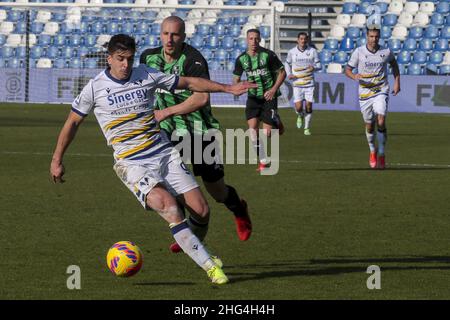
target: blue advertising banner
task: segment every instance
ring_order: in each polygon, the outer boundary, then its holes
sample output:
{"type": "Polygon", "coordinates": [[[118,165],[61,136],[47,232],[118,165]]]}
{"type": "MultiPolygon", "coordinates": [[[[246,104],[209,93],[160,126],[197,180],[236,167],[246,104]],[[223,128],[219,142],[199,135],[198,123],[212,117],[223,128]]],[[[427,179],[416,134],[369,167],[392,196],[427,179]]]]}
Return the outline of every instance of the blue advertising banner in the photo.
{"type": "MultiPolygon", "coordinates": [[[[416,112],[439,113],[450,113],[450,88],[449,77],[443,76],[416,76],[402,75],[401,80],[401,92],[396,96],[390,96],[389,111],[394,112],[416,112]]],[[[28,85],[28,102],[39,103],[71,103],[87,82],[101,70],[95,69],[30,69],[28,85]]],[[[342,74],[316,74],[315,102],[314,107],[319,110],[359,110],[358,97],[358,84],[342,74]]],[[[25,102],[26,94],[26,74],[25,69],[3,69],[0,73],[0,102],[25,102]]],[[[212,106],[241,107],[245,105],[246,95],[236,98],[226,94],[212,94],[212,106]]],[[[279,107],[293,107],[292,86],[287,80],[281,89],[283,94],[279,101],[279,107]]],[[[232,73],[225,71],[216,71],[211,74],[213,80],[225,83],[232,83],[232,73]]],[[[391,76],[388,81],[393,85],[393,77],[391,76]]]]}

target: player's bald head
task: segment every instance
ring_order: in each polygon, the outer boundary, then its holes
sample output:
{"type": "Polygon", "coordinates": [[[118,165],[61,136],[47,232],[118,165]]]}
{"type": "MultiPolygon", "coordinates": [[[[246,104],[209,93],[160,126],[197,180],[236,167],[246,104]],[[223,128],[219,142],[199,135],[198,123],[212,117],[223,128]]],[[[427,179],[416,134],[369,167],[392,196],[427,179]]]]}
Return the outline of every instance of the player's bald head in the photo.
{"type": "Polygon", "coordinates": [[[161,29],[164,29],[165,26],[170,25],[175,25],[180,29],[178,29],[180,33],[184,34],[185,32],[185,22],[180,17],[176,16],[169,16],[163,20],[161,27],[161,29]]]}

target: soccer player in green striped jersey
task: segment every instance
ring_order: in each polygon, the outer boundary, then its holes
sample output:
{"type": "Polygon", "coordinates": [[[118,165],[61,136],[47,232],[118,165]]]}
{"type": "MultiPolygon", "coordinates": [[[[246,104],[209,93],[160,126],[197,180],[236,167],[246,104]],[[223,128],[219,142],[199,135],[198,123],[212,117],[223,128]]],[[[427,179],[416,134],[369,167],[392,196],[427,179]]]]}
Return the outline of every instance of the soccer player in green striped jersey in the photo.
{"type": "Polygon", "coordinates": [[[284,132],[284,127],[278,114],[277,107],[278,109],[277,99],[281,94],[279,90],[286,77],[286,72],[282,63],[275,53],[260,46],[261,37],[259,29],[249,29],[246,34],[247,46],[247,50],[236,59],[234,72],[234,82],[237,83],[241,81],[241,76],[245,72],[248,81],[258,84],[257,89],[252,89],[248,91],[248,99],[246,105],[246,117],[249,129],[251,130],[251,140],[259,159],[258,171],[262,170],[267,166],[269,162],[266,155],[263,142],[259,138],[259,132],[260,122],[263,122],[263,128],[265,133],[269,136],[272,128],[279,129],[280,134],[284,132]]]}
{"type": "MultiPolygon", "coordinates": [[[[160,121],[160,125],[170,138],[173,133],[182,137],[187,134],[194,135],[204,134],[210,129],[219,129],[219,123],[212,114],[209,93],[192,92],[186,89],[173,92],[163,91],[157,91],[157,101],[156,105],[159,110],[155,111],[155,118],[160,121]]],[[[146,50],[142,53],[140,62],[168,74],[176,74],[180,76],[198,77],[210,79],[207,63],[199,51],[185,42],[185,23],[180,17],[172,16],[165,19],[161,26],[161,35],[162,46],[146,50]]],[[[199,140],[191,138],[191,152],[190,157],[192,161],[194,174],[201,177],[208,192],[217,202],[222,203],[234,214],[237,231],[240,240],[247,241],[252,231],[252,225],[249,216],[246,202],[240,198],[236,190],[231,186],[226,184],[224,180],[224,169],[221,163],[206,164],[201,158],[201,163],[196,163],[194,155],[194,143],[199,140]]],[[[190,212],[188,222],[196,235],[203,240],[206,235],[208,227],[208,220],[199,218],[194,212],[190,212]]],[[[170,246],[171,252],[178,252],[182,249],[175,243],[170,246]]],[[[215,142],[203,141],[201,149],[202,153],[210,144],[215,142]]]]}

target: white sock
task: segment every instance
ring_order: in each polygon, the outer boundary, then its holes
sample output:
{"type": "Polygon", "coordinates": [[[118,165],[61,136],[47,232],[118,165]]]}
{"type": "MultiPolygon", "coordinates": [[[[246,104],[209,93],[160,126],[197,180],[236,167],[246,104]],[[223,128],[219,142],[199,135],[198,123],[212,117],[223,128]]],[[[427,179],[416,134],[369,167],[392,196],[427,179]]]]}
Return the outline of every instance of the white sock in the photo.
{"type": "Polygon", "coordinates": [[[385,151],[385,147],[387,135],[385,130],[383,131],[379,131],[379,129],[377,133],[378,147],[378,154],[380,155],[384,155],[385,151]]]}
{"type": "Polygon", "coordinates": [[[174,238],[179,245],[186,254],[198,265],[203,269],[207,271],[215,265],[206,249],[197,237],[193,233],[189,227],[185,219],[184,221],[178,224],[170,224],[169,226],[174,238]]]}
{"type": "Polygon", "coordinates": [[[257,138],[254,140],[252,140],[252,144],[256,154],[258,155],[259,160],[261,163],[265,163],[269,161],[268,160],[265,151],[264,145],[261,139],[257,138]]]}
{"type": "Polygon", "coordinates": [[[309,128],[312,116],[312,113],[306,113],[305,118],[305,129],[308,129],[309,128]]]}
{"type": "Polygon", "coordinates": [[[366,129],[366,135],[370,151],[370,152],[374,152],[376,151],[375,142],[375,134],[373,133],[369,133],[366,129]]]}
{"type": "Polygon", "coordinates": [[[196,220],[195,220],[191,215],[187,221],[189,227],[197,238],[201,241],[203,242],[207,234],[209,225],[208,223],[201,223],[196,220]]]}

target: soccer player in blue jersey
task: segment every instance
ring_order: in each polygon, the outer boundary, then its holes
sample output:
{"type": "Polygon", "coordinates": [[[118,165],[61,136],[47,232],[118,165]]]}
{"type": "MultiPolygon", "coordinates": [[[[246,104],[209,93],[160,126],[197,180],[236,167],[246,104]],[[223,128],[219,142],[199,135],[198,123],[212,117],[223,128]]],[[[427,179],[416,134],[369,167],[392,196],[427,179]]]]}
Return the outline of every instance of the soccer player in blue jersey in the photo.
{"type": "Polygon", "coordinates": [[[176,197],[180,197],[198,215],[199,219],[208,219],[209,207],[194,178],[180,158],[179,153],[172,146],[169,140],[160,135],[160,128],[153,114],[155,89],[163,89],[168,91],[187,88],[192,91],[207,92],[224,92],[236,95],[242,94],[256,85],[245,83],[234,85],[226,85],[200,78],[167,75],[159,71],[143,65],[136,68],[132,67],[136,49],[135,40],[129,36],[121,34],[112,37],[108,45],[108,68],[89,81],[80,94],[74,101],[67,119],[59,135],[50,168],[50,173],[54,182],[63,182],[64,169],[62,157],[75,136],[80,125],[88,114],[93,111],[109,145],[113,147],[115,160],[114,169],[118,176],[146,209],[152,208],[167,221],[175,240],[189,257],[205,270],[213,283],[223,284],[229,281],[223,271],[220,259],[211,256],[198,238],[189,227],[180,209],[177,205],[176,197]]]}
{"type": "Polygon", "coordinates": [[[370,150],[369,161],[370,168],[374,168],[385,169],[385,145],[387,140],[386,119],[389,96],[389,88],[387,68],[388,63],[391,65],[394,77],[394,84],[392,93],[395,97],[400,91],[400,75],[398,65],[392,51],[388,48],[381,48],[379,44],[380,34],[379,26],[367,28],[367,44],[356,48],[349,60],[344,73],[350,78],[359,82],[359,100],[361,111],[366,128],[366,136],[370,150]],[[378,148],[376,148],[375,141],[377,137],[378,143],[378,148]],[[352,72],[357,69],[357,73],[352,72]],[[377,132],[374,131],[377,126],[377,132]]]}

